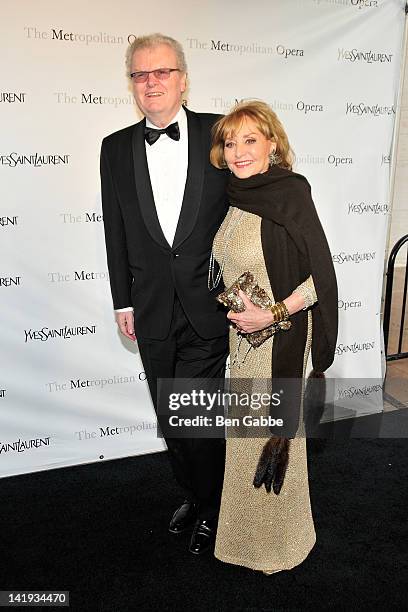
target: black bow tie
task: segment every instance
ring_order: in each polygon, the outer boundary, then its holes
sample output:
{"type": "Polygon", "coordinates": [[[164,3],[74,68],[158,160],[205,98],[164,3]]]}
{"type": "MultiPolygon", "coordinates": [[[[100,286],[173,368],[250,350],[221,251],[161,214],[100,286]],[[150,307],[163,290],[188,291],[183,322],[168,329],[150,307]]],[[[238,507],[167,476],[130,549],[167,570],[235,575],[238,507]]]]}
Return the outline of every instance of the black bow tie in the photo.
{"type": "Polygon", "coordinates": [[[159,129],[150,127],[145,127],[145,138],[146,142],[150,145],[154,144],[160,137],[162,134],[166,134],[174,140],[178,141],[180,138],[180,132],[179,127],[177,122],[176,122],[163,129],[159,129]]]}

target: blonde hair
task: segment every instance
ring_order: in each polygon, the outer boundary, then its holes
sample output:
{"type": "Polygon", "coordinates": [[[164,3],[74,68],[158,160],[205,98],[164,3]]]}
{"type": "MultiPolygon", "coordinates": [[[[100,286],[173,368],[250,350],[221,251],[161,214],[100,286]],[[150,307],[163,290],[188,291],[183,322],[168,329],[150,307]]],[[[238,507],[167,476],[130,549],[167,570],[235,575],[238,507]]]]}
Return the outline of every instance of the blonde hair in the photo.
{"type": "Polygon", "coordinates": [[[271,140],[276,143],[276,149],[275,154],[277,158],[276,164],[282,168],[291,170],[294,160],[294,154],[291,148],[285,131],[282,124],[275,113],[267,103],[257,100],[238,102],[229,113],[218,120],[214,125],[212,129],[212,145],[210,153],[210,160],[213,165],[218,168],[227,168],[224,156],[224,146],[226,139],[237,133],[246,118],[253,120],[258,130],[264,135],[266,139],[271,140]]]}
{"type": "Polygon", "coordinates": [[[182,45],[178,41],[171,37],[158,33],[151,34],[138,37],[128,46],[126,53],[126,68],[127,76],[130,77],[132,60],[134,54],[137,50],[151,48],[164,44],[172,48],[176,55],[177,59],[177,68],[183,73],[187,73],[187,65],[182,45]]]}

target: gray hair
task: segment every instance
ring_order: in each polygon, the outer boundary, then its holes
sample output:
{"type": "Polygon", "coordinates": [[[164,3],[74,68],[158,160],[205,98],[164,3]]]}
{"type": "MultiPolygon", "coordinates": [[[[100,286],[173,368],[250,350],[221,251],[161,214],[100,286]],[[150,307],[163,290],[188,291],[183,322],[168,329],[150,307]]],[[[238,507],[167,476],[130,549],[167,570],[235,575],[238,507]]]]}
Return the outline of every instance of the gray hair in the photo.
{"type": "Polygon", "coordinates": [[[187,73],[187,65],[182,45],[176,40],[171,37],[158,33],[155,33],[138,37],[137,36],[129,46],[126,52],[126,66],[127,76],[130,77],[132,59],[135,52],[141,49],[152,48],[163,44],[167,45],[173,49],[177,58],[177,66],[182,73],[187,73]]]}

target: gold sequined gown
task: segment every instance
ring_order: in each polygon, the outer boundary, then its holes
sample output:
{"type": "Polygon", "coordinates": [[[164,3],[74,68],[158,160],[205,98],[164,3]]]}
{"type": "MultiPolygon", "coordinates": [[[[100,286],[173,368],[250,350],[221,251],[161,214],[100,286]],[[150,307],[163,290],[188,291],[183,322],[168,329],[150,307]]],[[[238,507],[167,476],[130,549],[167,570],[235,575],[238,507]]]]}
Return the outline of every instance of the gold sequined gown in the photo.
{"type": "MultiPolygon", "coordinates": [[[[305,437],[297,437],[291,441],[288,467],[284,483],[279,495],[268,493],[263,486],[257,490],[252,483],[260,453],[267,438],[236,438],[227,430],[225,474],[215,549],[215,556],[222,561],[258,570],[289,570],[302,562],[314,546],[316,539],[310,504],[305,437]]],[[[231,207],[214,240],[213,253],[220,266],[224,260],[223,279],[226,286],[231,285],[245,270],[252,272],[259,285],[273,298],[262,251],[260,227],[262,222],[259,216],[231,207]]],[[[238,347],[238,339],[235,329],[230,329],[230,348],[231,378],[252,379],[259,385],[259,379],[271,379],[272,337],[246,355],[249,345],[244,339],[238,347]]],[[[304,295],[306,303],[310,305],[317,299],[311,277],[297,289],[304,295]]],[[[309,330],[304,363],[306,367],[311,341],[311,317],[309,312],[309,330]]]]}

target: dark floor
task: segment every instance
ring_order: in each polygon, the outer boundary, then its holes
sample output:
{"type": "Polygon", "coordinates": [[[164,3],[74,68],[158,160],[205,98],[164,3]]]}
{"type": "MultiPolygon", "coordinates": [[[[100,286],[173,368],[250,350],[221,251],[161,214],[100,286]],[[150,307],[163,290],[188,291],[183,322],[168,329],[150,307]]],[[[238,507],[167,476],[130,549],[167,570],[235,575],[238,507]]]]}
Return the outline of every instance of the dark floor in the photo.
{"type": "Polygon", "coordinates": [[[310,491],[317,534],[317,544],[305,562],[295,569],[270,576],[219,562],[211,555],[196,557],[187,552],[189,535],[173,536],[167,533],[167,522],[178,501],[165,453],[161,453],[1,479],[0,590],[25,589],[70,590],[71,610],[115,612],[159,610],[226,610],[351,610],[355,609],[396,610],[407,609],[408,559],[407,553],[408,533],[407,523],[408,439],[353,439],[349,441],[327,441],[324,448],[319,440],[309,440],[310,491]]]}

